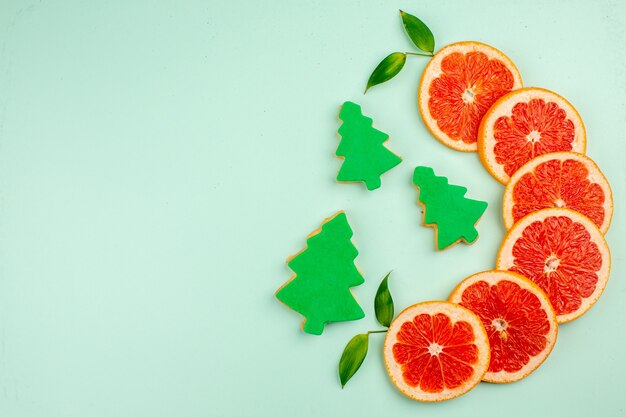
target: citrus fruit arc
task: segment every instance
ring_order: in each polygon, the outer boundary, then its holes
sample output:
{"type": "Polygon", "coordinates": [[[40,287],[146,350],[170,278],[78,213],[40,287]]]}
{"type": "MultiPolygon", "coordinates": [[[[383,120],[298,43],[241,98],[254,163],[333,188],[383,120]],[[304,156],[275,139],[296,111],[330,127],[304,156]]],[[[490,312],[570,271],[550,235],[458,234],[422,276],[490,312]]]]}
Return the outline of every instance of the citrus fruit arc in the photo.
{"type": "Polygon", "coordinates": [[[478,151],[482,163],[494,178],[504,184],[508,183],[511,176],[523,165],[535,157],[546,153],[562,151],[570,151],[583,154],[585,152],[586,142],[585,128],[580,116],[571,103],[557,93],[541,88],[531,87],[513,91],[499,98],[486,113],[480,124],[478,135],[478,151]]]}
{"type": "Polygon", "coordinates": [[[519,72],[511,60],[502,52],[488,45],[473,41],[467,41],[448,45],[437,52],[428,64],[423,72],[418,90],[418,106],[424,122],[429,131],[440,141],[447,146],[460,151],[472,152],[477,150],[477,138],[480,121],[489,108],[498,98],[511,91],[522,87],[522,81],[519,72]]]}
{"type": "Polygon", "coordinates": [[[466,393],[478,384],[489,366],[490,354],[488,337],[480,319],[473,313],[464,307],[445,301],[432,301],[413,305],[401,312],[390,325],[384,343],[384,357],[387,371],[392,381],[403,394],[415,400],[427,402],[437,402],[451,399],[466,393]]]}
{"type": "Polygon", "coordinates": [[[505,189],[503,200],[503,217],[506,228],[510,229],[514,223],[529,213],[545,208],[556,207],[565,207],[575,210],[588,217],[598,226],[602,233],[606,233],[609,227],[613,212],[613,201],[611,189],[607,180],[593,160],[583,155],[572,152],[556,152],[542,155],[535,158],[523,165],[511,178],[505,189]]]}
{"type": "Polygon", "coordinates": [[[610,255],[609,248],[601,232],[590,219],[573,210],[565,208],[548,208],[531,213],[520,220],[508,231],[501,245],[496,263],[496,269],[517,272],[537,284],[547,295],[557,315],[557,320],[559,324],[571,321],[580,317],[593,306],[604,290],[610,273],[610,255]]]}
{"type": "Polygon", "coordinates": [[[491,348],[491,358],[489,368],[482,381],[496,383],[508,383],[523,379],[539,367],[551,352],[557,339],[558,329],[556,315],[547,296],[536,284],[520,275],[509,271],[485,271],[473,275],[462,281],[454,290],[448,300],[467,308],[479,316],[487,331],[491,348]]]}

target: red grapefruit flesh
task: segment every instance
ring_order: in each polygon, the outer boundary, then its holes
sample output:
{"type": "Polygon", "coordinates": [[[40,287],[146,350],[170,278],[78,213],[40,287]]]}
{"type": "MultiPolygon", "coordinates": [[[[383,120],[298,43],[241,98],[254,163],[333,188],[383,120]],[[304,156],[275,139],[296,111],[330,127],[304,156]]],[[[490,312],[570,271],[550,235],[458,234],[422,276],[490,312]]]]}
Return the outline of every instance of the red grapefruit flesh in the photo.
{"type": "Polygon", "coordinates": [[[506,228],[510,229],[514,223],[529,213],[545,208],[556,207],[566,207],[582,213],[593,221],[604,234],[608,230],[613,212],[613,201],[610,187],[605,177],[595,163],[589,158],[583,155],[571,152],[558,152],[543,155],[533,159],[520,168],[512,177],[505,190],[503,201],[503,216],[506,228]]]}
{"type": "Polygon", "coordinates": [[[537,156],[552,152],[569,151],[584,153],[586,144],[585,129],[581,118],[573,106],[561,96],[551,91],[539,88],[524,88],[509,93],[497,100],[485,115],[481,122],[478,135],[478,150],[481,160],[488,171],[499,181],[506,184],[514,173],[524,164],[537,156]]]}
{"type": "Polygon", "coordinates": [[[418,92],[418,101],[421,115],[427,127],[435,137],[447,146],[460,151],[476,151],[478,130],[481,119],[490,107],[498,98],[511,91],[522,87],[521,77],[516,67],[508,57],[498,50],[488,45],[477,42],[460,42],[443,47],[430,61],[423,73],[418,92]]]}
{"type": "Polygon", "coordinates": [[[470,276],[460,283],[450,296],[449,301],[460,304],[479,316],[487,331],[491,349],[491,358],[488,370],[483,378],[484,382],[505,383],[517,381],[527,376],[541,365],[550,353],[556,341],[558,329],[556,316],[548,298],[538,286],[520,275],[509,271],[486,271],[470,276]]]}
{"type": "Polygon", "coordinates": [[[414,305],[401,312],[391,324],[385,340],[384,353],[386,367],[392,381],[402,393],[415,400],[428,402],[448,400],[464,394],[480,382],[489,365],[489,344],[486,332],[479,318],[472,312],[456,304],[442,301],[434,301],[414,305]]]}
{"type": "Polygon", "coordinates": [[[603,235],[591,220],[576,211],[564,208],[548,208],[531,213],[517,222],[506,235],[499,252],[496,267],[500,270],[508,270],[521,274],[535,283],[547,294],[556,313],[558,322],[563,323],[576,319],[590,309],[600,296],[608,280],[610,268],[610,252],[603,235]]]}

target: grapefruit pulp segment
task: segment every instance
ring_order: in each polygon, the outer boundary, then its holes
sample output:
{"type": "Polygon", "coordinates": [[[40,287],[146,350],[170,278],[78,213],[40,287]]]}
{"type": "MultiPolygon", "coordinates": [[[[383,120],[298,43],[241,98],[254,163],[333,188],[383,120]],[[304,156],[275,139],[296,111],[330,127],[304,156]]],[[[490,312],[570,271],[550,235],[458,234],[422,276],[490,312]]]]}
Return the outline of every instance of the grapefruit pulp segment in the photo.
{"type": "Polygon", "coordinates": [[[575,210],[591,219],[600,229],[604,234],[608,230],[613,212],[613,202],[611,190],[607,180],[594,162],[586,156],[572,152],[556,152],[539,156],[530,161],[520,168],[511,178],[505,189],[503,201],[503,218],[507,229],[511,228],[515,222],[530,213],[544,208],[557,207],[565,207],[575,210]]]}
{"type": "Polygon", "coordinates": [[[548,208],[531,213],[514,224],[505,237],[500,248],[496,264],[498,270],[508,270],[521,274],[535,283],[547,294],[556,313],[558,322],[563,323],[576,319],[585,313],[597,301],[605,287],[610,272],[610,255],[608,246],[601,232],[590,219],[575,211],[565,208],[548,208]]]}
{"type": "Polygon", "coordinates": [[[436,301],[417,304],[406,309],[397,316],[390,326],[385,340],[384,355],[387,370],[392,381],[402,393],[413,399],[420,401],[441,401],[453,398],[463,394],[471,389],[479,382],[486,371],[489,363],[489,347],[487,335],[479,318],[470,311],[453,303],[436,301]]]}
{"type": "Polygon", "coordinates": [[[458,285],[450,296],[449,301],[457,303],[469,309],[479,316],[488,333],[491,350],[491,361],[483,380],[489,382],[504,383],[517,381],[527,376],[540,366],[550,353],[556,341],[557,331],[557,319],[549,300],[543,291],[535,284],[518,274],[506,271],[485,271],[468,277],[458,285]]]}
{"type": "Polygon", "coordinates": [[[437,52],[424,70],[418,91],[418,101],[420,112],[426,126],[437,139],[447,146],[460,151],[476,151],[478,130],[481,119],[493,103],[500,97],[511,91],[522,87],[521,77],[517,69],[510,59],[500,51],[488,45],[478,42],[469,41],[448,45],[437,52]]]}
{"type": "Polygon", "coordinates": [[[576,109],[565,99],[556,93],[545,89],[532,87],[513,91],[498,99],[486,113],[480,124],[478,136],[478,151],[482,162],[491,175],[503,184],[507,183],[512,175],[524,164],[537,156],[552,152],[565,151],[585,153],[586,138],[584,125],[576,109]]]}

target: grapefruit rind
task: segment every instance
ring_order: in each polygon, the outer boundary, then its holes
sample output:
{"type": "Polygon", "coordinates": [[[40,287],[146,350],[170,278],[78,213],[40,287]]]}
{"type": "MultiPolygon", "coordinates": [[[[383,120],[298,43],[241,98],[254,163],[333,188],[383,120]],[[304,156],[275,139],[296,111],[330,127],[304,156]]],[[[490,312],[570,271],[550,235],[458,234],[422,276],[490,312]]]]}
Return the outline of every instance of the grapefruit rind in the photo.
{"type": "Polygon", "coordinates": [[[558,326],[556,314],[547,296],[540,287],[530,280],[523,276],[517,273],[509,271],[485,271],[474,274],[465,279],[454,289],[449,298],[449,301],[455,303],[461,303],[463,292],[470,286],[479,281],[484,281],[493,286],[504,279],[513,282],[537,296],[543,308],[547,315],[550,327],[546,339],[546,347],[540,354],[530,358],[529,362],[521,369],[514,373],[504,371],[492,372],[488,370],[485,374],[482,380],[486,382],[495,383],[509,383],[518,381],[526,377],[536,370],[545,360],[552,351],[556,341],[558,333],[558,326]]]}
{"type": "Polygon", "coordinates": [[[477,142],[470,143],[466,143],[461,140],[456,140],[451,138],[437,126],[437,122],[430,114],[428,103],[430,96],[429,88],[433,80],[442,74],[441,65],[441,60],[451,53],[457,52],[466,53],[474,51],[478,51],[483,53],[490,59],[499,59],[511,72],[514,78],[513,91],[522,87],[522,81],[520,73],[512,61],[501,51],[489,45],[480,42],[472,41],[465,41],[448,45],[439,50],[433,57],[427,65],[423,72],[418,89],[418,104],[420,113],[427,128],[435,138],[445,145],[456,150],[466,152],[477,152],[477,142]]]}
{"type": "Polygon", "coordinates": [[[409,306],[396,316],[388,329],[383,348],[383,353],[386,369],[391,380],[398,390],[411,399],[423,402],[439,402],[455,398],[466,393],[475,387],[481,380],[488,368],[490,360],[489,340],[485,329],[479,317],[465,307],[446,301],[428,301],[409,306]],[[419,314],[433,315],[442,313],[448,316],[453,323],[461,320],[469,323],[474,331],[474,343],[478,349],[478,362],[473,366],[474,372],[472,376],[460,386],[454,389],[445,389],[441,392],[433,393],[424,392],[418,387],[411,387],[404,380],[401,366],[396,363],[393,351],[393,346],[397,341],[397,336],[401,327],[405,322],[410,321],[419,314]]]}
{"type": "Polygon", "coordinates": [[[588,179],[592,183],[596,183],[603,189],[605,198],[604,206],[605,214],[603,223],[599,228],[604,235],[608,230],[611,222],[613,211],[613,202],[612,191],[606,178],[595,162],[590,158],[584,155],[573,152],[566,151],[564,152],[554,152],[541,155],[531,160],[521,167],[511,178],[505,189],[503,199],[503,218],[506,229],[508,230],[514,225],[513,208],[514,204],[513,197],[514,188],[520,178],[526,174],[534,171],[536,167],[545,162],[552,160],[556,160],[563,161],[571,159],[582,163],[586,165],[589,171],[588,179]]]}
{"type": "Polygon", "coordinates": [[[581,306],[575,311],[565,314],[557,315],[557,323],[562,324],[575,320],[580,317],[588,311],[600,297],[606,286],[610,273],[610,264],[611,264],[609,247],[602,233],[594,223],[587,217],[573,210],[565,208],[548,208],[531,213],[518,221],[507,233],[501,244],[496,261],[496,269],[501,270],[507,270],[514,266],[514,259],[512,254],[512,250],[515,243],[530,224],[536,221],[542,221],[549,217],[556,217],[563,216],[568,217],[573,221],[582,224],[589,233],[591,241],[596,244],[602,256],[602,264],[600,270],[596,273],[598,277],[598,281],[592,294],[588,297],[582,299],[581,306]]]}
{"type": "Polygon", "coordinates": [[[522,102],[526,103],[533,99],[540,99],[550,102],[554,102],[566,112],[566,117],[574,123],[575,133],[571,151],[577,153],[584,154],[586,149],[586,131],[583,121],[575,107],[563,97],[552,91],[543,88],[533,87],[527,87],[509,92],[497,100],[485,114],[479,126],[477,148],[481,162],[492,176],[501,183],[506,185],[510,179],[509,175],[505,172],[503,166],[496,162],[496,157],[494,153],[495,142],[493,128],[497,119],[502,116],[510,116],[513,108],[516,104],[522,102]]]}

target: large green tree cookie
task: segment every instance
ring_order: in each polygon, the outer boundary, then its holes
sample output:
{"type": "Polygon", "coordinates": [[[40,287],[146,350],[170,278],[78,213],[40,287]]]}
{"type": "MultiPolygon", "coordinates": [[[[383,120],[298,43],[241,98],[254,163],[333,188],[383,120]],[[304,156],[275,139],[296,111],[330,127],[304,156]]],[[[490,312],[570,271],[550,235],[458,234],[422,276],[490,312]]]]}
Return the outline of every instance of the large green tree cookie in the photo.
{"type": "Polygon", "coordinates": [[[354,264],[354,260],[359,253],[350,240],[353,234],[344,212],[340,211],[323,223],[321,228],[309,235],[306,248],[288,260],[289,266],[296,274],[277,291],[276,296],[283,303],[304,316],[303,327],[305,332],[318,335],[322,333],[325,323],[361,319],[365,314],[350,292],[350,287],[362,284],[364,280],[354,264]]]}
{"type": "Polygon", "coordinates": [[[337,176],[337,181],[348,182],[355,182],[360,181],[364,182],[368,190],[374,190],[381,186],[380,175],[401,163],[401,158],[390,151],[384,146],[384,142],[388,140],[388,135],[372,127],[372,119],[363,115],[360,106],[352,102],[345,102],[340,109],[339,117],[343,122],[338,132],[342,138],[335,154],[345,159],[337,176]]]}
{"type": "Polygon", "coordinates": [[[467,191],[465,187],[449,184],[447,178],[436,176],[432,168],[419,166],[414,170],[413,182],[419,189],[419,201],[424,207],[424,226],[435,227],[435,243],[438,250],[444,249],[461,241],[471,244],[479,237],[475,226],[488,206],[486,202],[469,199],[464,197],[467,191]]]}

